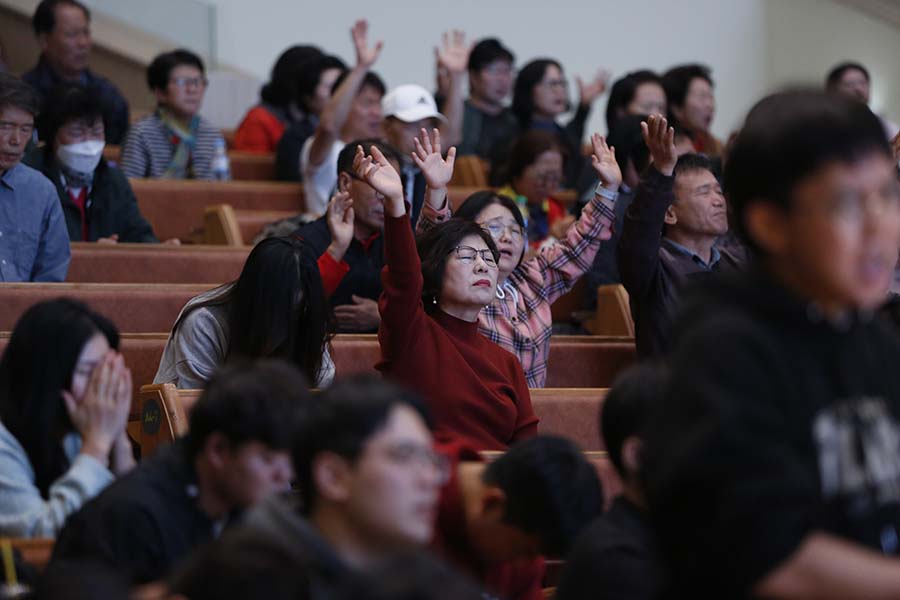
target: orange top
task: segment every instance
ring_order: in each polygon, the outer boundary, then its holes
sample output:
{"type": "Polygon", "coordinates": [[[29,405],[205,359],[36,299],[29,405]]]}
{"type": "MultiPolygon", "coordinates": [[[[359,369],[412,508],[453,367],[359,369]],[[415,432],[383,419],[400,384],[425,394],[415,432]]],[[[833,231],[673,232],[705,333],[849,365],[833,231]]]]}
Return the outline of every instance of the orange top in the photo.
{"type": "Polygon", "coordinates": [[[268,110],[262,106],[256,106],[249,111],[240,124],[235,134],[234,141],[234,150],[259,153],[275,153],[279,142],[286,128],[284,123],[268,110]]]}

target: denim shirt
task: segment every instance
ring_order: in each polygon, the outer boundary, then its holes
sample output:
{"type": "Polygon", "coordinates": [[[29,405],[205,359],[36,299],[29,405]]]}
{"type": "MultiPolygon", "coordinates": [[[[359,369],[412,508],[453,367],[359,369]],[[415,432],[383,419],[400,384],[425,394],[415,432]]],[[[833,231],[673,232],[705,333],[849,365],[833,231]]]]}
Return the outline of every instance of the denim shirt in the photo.
{"type": "Polygon", "coordinates": [[[57,192],[53,184],[38,171],[19,163],[0,176],[0,282],[26,282],[31,281],[60,282],[65,280],[70,260],[70,250],[69,239],[57,192]]]}

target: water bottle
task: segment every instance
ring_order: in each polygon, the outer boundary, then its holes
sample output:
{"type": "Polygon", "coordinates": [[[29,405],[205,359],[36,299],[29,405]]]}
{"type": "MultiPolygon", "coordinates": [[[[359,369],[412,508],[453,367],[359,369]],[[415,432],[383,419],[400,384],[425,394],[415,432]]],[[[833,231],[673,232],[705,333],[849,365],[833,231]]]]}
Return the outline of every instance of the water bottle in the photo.
{"type": "Polygon", "coordinates": [[[211,163],[212,179],[219,181],[227,181],[231,179],[230,164],[224,139],[218,138],[215,144],[215,151],[211,163]]]}

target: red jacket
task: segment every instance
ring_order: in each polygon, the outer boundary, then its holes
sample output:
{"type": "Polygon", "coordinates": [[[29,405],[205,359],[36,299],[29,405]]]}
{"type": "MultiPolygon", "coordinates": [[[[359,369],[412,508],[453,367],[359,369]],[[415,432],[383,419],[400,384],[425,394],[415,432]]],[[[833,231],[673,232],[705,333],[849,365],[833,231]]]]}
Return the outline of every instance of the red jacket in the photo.
{"type": "Polygon", "coordinates": [[[286,128],[284,123],[262,106],[256,106],[247,113],[235,133],[234,142],[234,150],[259,153],[275,153],[279,142],[286,128]]]}

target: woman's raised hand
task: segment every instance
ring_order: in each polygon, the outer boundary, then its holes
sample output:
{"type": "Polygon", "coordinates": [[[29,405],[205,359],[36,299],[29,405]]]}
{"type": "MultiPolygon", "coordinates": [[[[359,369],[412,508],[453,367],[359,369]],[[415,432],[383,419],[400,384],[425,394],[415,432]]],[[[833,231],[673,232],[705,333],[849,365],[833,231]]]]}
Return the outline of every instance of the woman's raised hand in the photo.
{"type": "Polygon", "coordinates": [[[430,137],[427,130],[423,128],[419,138],[414,138],[415,150],[412,154],[412,159],[422,172],[428,186],[432,191],[446,188],[452,178],[456,154],[456,147],[450,147],[446,159],[442,156],[440,133],[438,129],[434,128],[430,137]]]}
{"type": "Polygon", "coordinates": [[[604,137],[595,132],[591,137],[592,151],[591,162],[605,188],[614,191],[618,190],[622,180],[622,174],[615,156],[615,148],[608,145],[604,137]]]}

